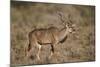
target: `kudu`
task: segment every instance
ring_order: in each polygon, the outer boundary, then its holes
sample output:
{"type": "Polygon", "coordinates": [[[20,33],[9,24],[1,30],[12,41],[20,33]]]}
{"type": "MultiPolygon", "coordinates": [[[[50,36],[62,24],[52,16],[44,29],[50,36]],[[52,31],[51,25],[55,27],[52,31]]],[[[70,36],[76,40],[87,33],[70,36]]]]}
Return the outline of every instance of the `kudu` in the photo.
{"type": "Polygon", "coordinates": [[[49,45],[47,44],[51,45],[51,51],[50,58],[52,56],[55,51],[54,46],[55,48],[55,45],[60,43],[61,42],[65,39],[67,38],[68,34],[72,32],[73,30],[73,28],[71,27],[69,27],[69,22],[65,22],[61,13],[58,13],[59,16],[62,23],[64,23],[64,27],[62,29],[58,29],[58,28],[53,26],[49,28],[45,29],[36,29],[30,32],[29,35],[29,43],[27,49],[27,56],[31,56],[31,53],[34,48],[34,47],[38,47],[38,50],[37,55],[36,55],[38,60],[40,60],[40,56],[39,56],[41,49],[41,45],[49,45]]]}

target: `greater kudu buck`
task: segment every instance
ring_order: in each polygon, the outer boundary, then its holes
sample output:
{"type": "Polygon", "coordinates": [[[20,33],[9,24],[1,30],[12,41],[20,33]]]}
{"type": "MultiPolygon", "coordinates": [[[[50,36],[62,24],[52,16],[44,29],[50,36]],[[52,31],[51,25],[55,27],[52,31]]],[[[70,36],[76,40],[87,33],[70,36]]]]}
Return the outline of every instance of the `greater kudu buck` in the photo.
{"type": "Polygon", "coordinates": [[[27,56],[31,56],[32,49],[34,49],[34,47],[38,47],[38,51],[37,55],[36,55],[38,60],[40,60],[40,56],[39,56],[41,49],[41,45],[49,45],[47,44],[51,45],[51,51],[50,58],[52,56],[55,50],[54,49],[55,45],[60,43],[61,42],[65,39],[67,38],[68,34],[72,32],[73,31],[73,27],[70,27],[69,24],[71,22],[67,21],[69,22],[65,22],[61,13],[58,13],[59,16],[62,23],[64,23],[64,27],[61,29],[56,28],[58,27],[52,27],[45,29],[36,29],[30,32],[29,35],[29,43],[27,49],[27,56]]]}

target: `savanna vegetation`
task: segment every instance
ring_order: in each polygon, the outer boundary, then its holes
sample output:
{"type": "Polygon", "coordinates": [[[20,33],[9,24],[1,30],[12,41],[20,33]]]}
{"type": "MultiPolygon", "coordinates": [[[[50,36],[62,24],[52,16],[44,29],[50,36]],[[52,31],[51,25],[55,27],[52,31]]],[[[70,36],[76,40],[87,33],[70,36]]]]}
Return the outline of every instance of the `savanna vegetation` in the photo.
{"type": "MultiPolygon", "coordinates": [[[[95,7],[93,6],[83,5],[85,6],[80,5],[58,4],[50,3],[46,3],[30,2],[12,1],[11,2],[11,64],[18,65],[36,64],[43,64],[58,63],[77,62],[90,61],[94,61],[95,59],[95,7]],[[36,60],[36,58],[34,57],[30,58],[26,58],[26,54],[25,49],[29,43],[29,39],[28,38],[29,32],[30,32],[35,29],[42,28],[47,28],[51,26],[54,26],[60,29],[61,28],[63,27],[62,23],[57,14],[57,11],[61,12],[64,16],[65,17],[64,20],[67,21],[67,16],[70,15],[71,17],[72,24],[75,24],[75,32],[69,35],[65,41],[66,42],[61,43],[56,45],[56,52],[57,52],[61,53],[59,55],[57,54],[53,55],[51,59],[48,59],[48,57],[50,54],[50,45],[46,45],[42,46],[41,53],[40,52],[41,61],[36,60]]],[[[34,56],[37,52],[37,49],[35,49],[33,53],[34,56]]]]}

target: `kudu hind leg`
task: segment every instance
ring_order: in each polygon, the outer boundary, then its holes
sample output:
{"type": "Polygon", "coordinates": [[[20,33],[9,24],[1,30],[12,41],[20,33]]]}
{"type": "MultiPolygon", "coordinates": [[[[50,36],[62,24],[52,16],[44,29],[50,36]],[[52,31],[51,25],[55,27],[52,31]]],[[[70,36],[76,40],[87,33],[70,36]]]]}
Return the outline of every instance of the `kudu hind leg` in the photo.
{"type": "Polygon", "coordinates": [[[31,55],[32,49],[30,42],[28,46],[26,49],[26,56],[29,57],[31,55]]]}
{"type": "Polygon", "coordinates": [[[38,46],[37,58],[39,60],[40,60],[40,56],[41,46],[40,44],[36,45],[38,46]]]}
{"type": "Polygon", "coordinates": [[[33,55],[35,46],[34,45],[33,43],[29,43],[29,45],[27,47],[26,51],[26,55],[27,57],[31,57],[33,55]]]}

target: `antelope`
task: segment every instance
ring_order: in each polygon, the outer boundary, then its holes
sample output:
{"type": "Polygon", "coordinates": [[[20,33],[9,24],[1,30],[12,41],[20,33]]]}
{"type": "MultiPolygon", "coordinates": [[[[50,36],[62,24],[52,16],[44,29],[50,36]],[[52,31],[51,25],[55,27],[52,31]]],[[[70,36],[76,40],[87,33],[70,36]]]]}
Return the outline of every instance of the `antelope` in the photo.
{"type": "Polygon", "coordinates": [[[55,48],[54,50],[55,45],[60,43],[67,38],[68,35],[73,31],[73,27],[69,27],[69,26],[68,22],[66,22],[64,21],[61,13],[58,13],[61,20],[64,24],[64,27],[62,29],[58,29],[58,28],[53,26],[45,29],[45,28],[36,29],[30,32],[29,33],[29,42],[27,50],[27,56],[31,56],[31,53],[35,46],[36,47],[38,48],[37,56],[36,54],[38,60],[40,60],[40,55],[39,57],[40,54],[42,44],[43,45],[49,45],[47,44],[51,45],[51,49],[50,52],[51,50],[50,57],[54,54],[55,50],[55,48]]]}

